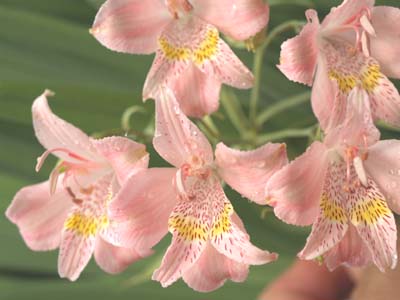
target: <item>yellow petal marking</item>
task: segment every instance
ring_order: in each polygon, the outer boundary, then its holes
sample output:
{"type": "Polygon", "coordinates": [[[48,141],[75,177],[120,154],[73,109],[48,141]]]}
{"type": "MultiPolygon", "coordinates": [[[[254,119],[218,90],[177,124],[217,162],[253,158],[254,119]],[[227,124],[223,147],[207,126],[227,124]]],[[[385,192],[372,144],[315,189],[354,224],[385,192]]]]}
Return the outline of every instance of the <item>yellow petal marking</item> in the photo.
{"type": "Polygon", "coordinates": [[[99,217],[89,216],[82,214],[78,213],[74,213],[67,219],[64,225],[64,229],[72,231],[76,234],[81,235],[87,237],[96,235],[98,231],[108,226],[109,222],[107,216],[103,216],[99,217]]]}
{"type": "Polygon", "coordinates": [[[159,43],[160,49],[164,55],[168,60],[179,61],[185,60],[189,60],[193,61],[197,65],[202,65],[205,61],[210,59],[217,53],[218,49],[219,35],[218,30],[211,28],[213,29],[208,29],[203,40],[201,42],[198,47],[194,49],[190,49],[189,47],[179,47],[171,43],[164,37],[159,38],[159,43]]]}
{"type": "Polygon", "coordinates": [[[385,200],[378,198],[370,198],[362,201],[358,201],[358,203],[352,206],[350,210],[350,215],[351,221],[354,225],[358,225],[363,223],[365,225],[372,225],[377,223],[381,218],[385,216],[390,216],[391,212],[385,200]]]}
{"type": "Polygon", "coordinates": [[[340,205],[328,198],[327,194],[323,192],[321,199],[320,205],[323,216],[327,219],[338,223],[343,224],[347,223],[347,219],[345,211],[340,205]]]}

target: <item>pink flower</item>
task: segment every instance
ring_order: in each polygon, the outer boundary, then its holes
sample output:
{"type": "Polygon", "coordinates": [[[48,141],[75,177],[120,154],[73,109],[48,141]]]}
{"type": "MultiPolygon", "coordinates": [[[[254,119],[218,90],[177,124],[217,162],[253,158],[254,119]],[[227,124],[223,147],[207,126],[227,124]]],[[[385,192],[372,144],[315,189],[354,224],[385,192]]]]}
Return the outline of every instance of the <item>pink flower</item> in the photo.
{"type": "Polygon", "coordinates": [[[24,240],[30,249],[37,251],[44,251],[59,248],[58,270],[61,277],[65,277],[73,281],[77,279],[93,254],[100,267],[107,272],[114,273],[120,272],[133,262],[152,253],[148,249],[124,248],[113,245],[119,238],[115,233],[115,223],[109,216],[107,210],[115,195],[128,177],[143,169],[147,168],[148,156],[144,145],[136,143],[126,138],[112,137],[96,140],[90,138],[77,128],[54,115],[48,105],[46,97],[52,95],[51,91],[47,91],[35,100],[32,107],[34,129],[39,142],[48,150],[38,160],[38,170],[50,152],[61,160],[50,175],[50,180],[42,183],[22,188],[15,196],[6,213],[7,217],[17,225],[24,240]]]}
{"type": "Polygon", "coordinates": [[[400,213],[399,182],[400,159],[399,161],[400,142],[395,140],[379,141],[379,132],[370,124],[371,128],[363,128],[366,120],[359,120],[369,113],[368,96],[364,90],[356,89],[350,93],[349,99],[362,106],[358,111],[348,112],[346,124],[329,132],[323,143],[314,142],[306,152],[273,176],[267,184],[266,194],[278,217],[288,223],[303,226],[313,224],[311,233],[304,248],[299,254],[300,259],[312,260],[322,255],[329,269],[333,269],[342,264],[354,266],[364,266],[372,260],[381,271],[388,267],[394,268],[397,262],[396,241],[397,237],[395,220],[391,210],[400,213]]]}
{"type": "Polygon", "coordinates": [[[91,32],[102,44],[111,49],[116,51],[140,54],[157,53],[152,67],[147,77],[144,88],[144,98],[157,98],[158,85],[167,85],[173,90],[185,114],[196,117],[211,113],[218,109],[221,83],[225,83],[238,88],[251,88],[253,81],[253,77],[250,71],[245,67],[228,46],[219,36],[218,28],[224,33],[238,40],[244,40],[254,35],[267,25],[269,17],[269,7],[260,0],[223,0],[219,1],[203,0],[150,0],[146,1],[138,0],[108,0],[101,8],[97,15],[91,32]]]}
{"type": "Polygon", "coordinates": [[[309,9],[306,13],[308,21],[299,35],[283,43],[281,51],[281,60],[279,69],[291,80],[313,86],[312,93],[312,101],[313,109],[323,129],[328,130],[342,123],[348,95],[353,88],[357,86],[362,87],[368,94],[373,118],[382,120],[395,126],[400,126],[400,97],[398,91],[386,76],[400,78],[400,65],[397,58],[400,53],[400,36],[399,27],[395,25],[400,15],[400,10],[392,7],[373,7],[374,0],[345,0],[339,7],[332,9],[320,25],[316,11],[309,9]]]}
{"type": "Polygon", "coordinates": [[[264,193],[265,185],[270,176],[288,162],[284,144],[268,144],[254,151],[243,152],[231,149],[223,144],[217,146],[215,162],[211,146],[204,135],[181,111],[170,89],[163,89],[156,103],[156,131],[153,143],[157,152],[176,168],[154,168],[145,170],[130,178],[129,182],[135,185],[135,192],[131,192],[129,183],[124,187],[116,200],[112,203],[110,210],[114,218],[120,222],[135,223],[134,231],[128,225],[122,235],[131,239],[128,244],[137,247],[151,247],[161,239],[169,230],[172,234],[172,241],[159,268],[153,273],[153,279],[159,281],[165,287],[173,283],[181,277],[192,288],[199,291],[210,291],[222,286],[227,278],[239,283],[246,279],[249,265],[259,265],[275,260],[276,254],[263,251],[252,245],[242,223],[225,194],[221,185],[221,179],[225,180],[228,184],[242,194],[260,204],[265,204],[264,193]]]}

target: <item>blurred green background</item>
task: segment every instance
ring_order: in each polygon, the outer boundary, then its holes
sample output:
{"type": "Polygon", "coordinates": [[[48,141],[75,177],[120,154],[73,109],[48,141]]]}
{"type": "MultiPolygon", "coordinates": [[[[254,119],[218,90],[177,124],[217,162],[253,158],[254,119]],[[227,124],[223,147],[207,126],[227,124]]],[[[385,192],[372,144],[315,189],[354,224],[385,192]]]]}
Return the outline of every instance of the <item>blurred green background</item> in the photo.
{"type": "MultiPolygon", "coordinates": [[[[95,0],[0,0],[0,208],[4,213],[17,189],[46,179],[53,164],[47,163],[38,175],[34,170],[36,158],[44,151],[35,139],[31,124],[30,106],[33,100],[47,87],[57,93],[50,103],[56,113],[90,134],[120,127],[121,115],[127,107],[136,104],[141,105],[141,90],[153,57],[127,55],[111,52],[95,41],[88,31],[101,1],[95,0]]],[[[280,258],[277,262],[263,266],[252,267],[248,280],[242,284],[227,283],[224,287],[213,293],[203,294],[194,292],[180,281],[167,289],[161,288],[159,284],[150,280],[152,270],[157,266],[169,241],[169,235],[157,248],[157,254],[128,268],[123,274],[114,276],[103,273],[92,261],[75,284],[59,279],[57,273],[57,251],[41,253],[31,251],[24,245],[16,227],[5,219],[4,214],[0,214],[0,299],[150,299],[196,299],[200,300],[225,299],[233,300],[246,299],[255,299],[265,285],[275,278],[288,266],[302,246],[308,230],[284,225],[275,219],[272,212],[261,218],[262,209],[228,190],[228,194],[256,245],[280,253],[280,258]]],[[[307,91],[306,87],[287,81],[275,67],[278,62],[280,43],[295,33],[290,32],[277,38],[268,50],[263,69],[261,107],[265,108],[290,96],[307,91]]],[[[316,0],[272,0],[270,29],[289,19],[304,20],[304,10],[308,7],[317,8],[321,18],[333,7],[342,1],[316,0]]],[[[263,133],[290,128],[304,128],[316,123],[308,101],[269,120],[262,129],[263,133]]],[[[132,127],[140,132],[152,121],[153,103],[149,100],[144,106],[148,113],[132,117],[132,127]]],[[[234,138],[238,135],[229,120],[224,119],[225,112],[222,107],[215,119],[225,138],[234,138]]],[[[300,153],[307,147],[307,138],[287,139],[291,158],[300,153]]],[[[243,50],[237,50],[238,55],[251,68],[253,55],[243,50]]],[[[243,106],[247,112],[249,91],[236,92],[243,106]]],[[[159,166],[164,164],[149,146],[152,156],[151,166],[159,166]]],[[[398,1],[376,1],[389,5],[398,6],[398,1]]],[[[398,133],[386,131],[384,137],[398,137],[398,133]]]]}

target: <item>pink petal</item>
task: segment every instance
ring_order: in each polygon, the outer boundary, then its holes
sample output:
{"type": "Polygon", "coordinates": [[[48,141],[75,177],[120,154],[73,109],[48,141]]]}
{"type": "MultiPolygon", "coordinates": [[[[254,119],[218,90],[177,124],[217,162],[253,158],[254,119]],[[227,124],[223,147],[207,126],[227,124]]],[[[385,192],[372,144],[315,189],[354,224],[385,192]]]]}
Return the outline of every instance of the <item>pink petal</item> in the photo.
{"type": "Polygon", "coordinates": [[[254,78],[252,73],[250,71],[240,60],[225,42],[220,38],[216,47],[216,55],[208,60],[206,60],[198,66],[204,73],[208,74],[212,74],[215,78],[228,85],[235,87],[239,89],[247,89],[252,87],[254,82],[254,78]]]}
{"type": "Polygon", "coordinates": [[[281,46],[280,63],[278,67],[285,75],[290,80],[311,86],[312,85],[317,62],[318,53],[319,53],[317,42],[317,35],[319,28],[319,22],[316,10],[311,9],[306,11],[306,15],[308,22],[303,28],[299,35],[284,42],[281,46]]]}
{"type": "Polygon", "coordinates": [[[369,250],[364,242],[360,237],[354,226],[350,225],[343,239],[324,255],[324,261],[328,269],[332,271],[341,265],[344,265],[354,267],[364,267],[368,265],[371,260],[371,256],[369,250]]]}
{"type": "Polygon", "coordinates": [[[232,205],[226,197],[221,185],[218,182],[213,188],[209,195],[209,201],[212,201],[214,217],[210,233],[211,244],[215,247],[218,252],[239,263],[257,265],[268,263],[277,259],[277,254],[262,250],[251,244],[250,239],[244,228],[242,228],[243,225],[240,219],[234,212],[232,205]]]}
{"type": "Polygon", "coordinates": [[[332,163],[329,167],[327,172],[319,205],[320,210],[319,215],[315,223],[313,224],[312,231],[303,250],[298,255],[300,258],[309,260],[314,259],[331,249],[342,240],[348,228],[348,219],[346,213],[345,200],[343,190],[345,175],[345,163],[332,163]]]}
{"type": "Polygon", "coordinates": [[[163,287],[167,287],[179,279],[196,261],[200,256],[206,245],[206,241],[199,240],[187,241],[183,239],[177,234],[173,236],[171,244],[168,249],[162,261],[161,265],[153,274],[152,279],[160,282],[163,287]]]}
{"type": "Polygon", "coordinates": [[[163,158],[174,166],[179,167],[191,157],[196,156],[200,158],[206,163],[211,163],[213,160],[212,148],[204,134],[183,114],[177,102],[173,93],[169,89],[165,88],[159,98],[156,102],[156,129],[153,141],[154,148],[163,158]]]}
{"type": "Polygon", "coordinates": [[[380,73],[374,89],[369,92],[371,100],[371,109],[373,114],[376,119],[382,120],[391,125],[396,127],[400,127],[400,97],[399,93],[397,89],[393,84],[387,77],[380,73]]]}
{"type": "MultiPolygon", "coordinates": [[[[47,90],[34,101],[32,108],[33,124],[36,136],[41,144],[47,149],[50,150],[60,148],[66,149],[72,153],[88,160],[95,160],[100,158],[96,156],[96,153],[92,144],[88,136],[79,129],[56,116],[50,109],[48,105],[47,97],[53,95],[53,93],[47,90]]],[[[64,152],[58,152],[53,153],[63,160],[71,161],[75,161],[75,158],[64,152]]]]}
{"type": "MultiPolygon", "coordinates": [[[[210,197],[219,184],[213,177],[206,179],[193,178],[192,184],[187,187],[187,193],[191,197],[183,198],[179,198],[180,200],[169,217],[169,230],[173,236],[171,244],[166,253],[159,269],[154,272],[153,279],[159,281],[163,287],[169,286],[177,280],[188,270],[189,270],[200,257],[208,242],[209,232],[215,211],[220,211],[221,205],[221,199],[210,197]]],[[[220,186],[218,190],[223,190],[220,186]]]]}
{"type": "MultiPolygon", "coordinates": [[[[98,186],[94,186],[94,191],[83,199],[81,203],[77,204],[71,211],[64,224],[61,241],[58,260],[58,270],[60,277],[75,281],[88,263],[95,249],[96,241],[103,230],[108,227],[110,223],[110,219],[105,208],[107,192],[107,186],[104,186],[100,180],[98,186]]],[[[109,176],[106,176],[104,183],[110,183],[109,176]]],[[[84,193],[79,197],[85,197],[84,193]]]]}
{"type": "Polygon", "coordinates": [[[173,184],[173,179],[177,169],[167,168],[151,168],[140,172],[130,177],[110,204],[110,217],[114,222],[112,229],[115,237],[106,240],[115,244],[131,248],[135,248],[138,252],[152,247],[162,239],[168,231],[168,219],[176,203],[177,196],[173,184]]]}
{"type": "Polygon", "coordinates": [[[319,203],[324,183],[326,172],[328,165],[327,154],[327,150],[325,146],[319,142],[314,142],[306,152],[276,173],[267,183],[266,192],[266,196],[269,200],[269,204],[274,207],[274,211],[277,217],[290,224],[301,225],[310,225],[315,221],[319,213],[319,203]]]}
{"type": "Polygon", "coordinates": [[[64,221],[66,218],[69,210],[72,206],[72,201],[68,195],[64,190],[58,189],[54,195],[50,196],[50,189],[49,182],[47,181],[42,183],[22,188],[15,196],[11,204],[6,211],[6,215],[9,220],[17,225],[24,240],[28,247],[36,251],[43,251],[56,249],[59,245],[64,221]]]}
{"type": "Polygon", "coordinates": [[[135,249],[131,248],[126,248],[114,246],[100,238],[99,237],[96,241],[94,256],[97,263],[104,271],[112,274],[116,274],[121,272],[125,270],[128,266],[137,261],[143,258],[152,254],[152,251],[150,250],[144,255],[138,253],[135,249]]]}
{"type": "Polygon", "coordinates": [[[220,81],[212,76],[201,71],[191,63],[179,79],[175,81],[173,88],[174,93],[178,101],[183,112],[188,116],[200,118],[204,116],[212,113],[218,110],[219,104],[219,97],[221,85],[220,81]]]}
{"type": "Polygon", "coordinates": [[[59,252],[58,263],[58,271],[61,278],[67,278],[71,281],[76,281],[85,267],[88,263],[94,251],[95,247],[95,243],[96,237],[93,235],[85,236],[87,235],[78,234],[72,231],[67,230],[63,232],[62,239],[59,252]]]}
{"type": "Polygon", "coordinates": [[[394,269],[397,263],[397,250],[396,246],[397,236],[397,231],[394,217],[388,206],[384,197],[373,180],[368,180],[368,188],[361,185],[352,193],[349,194],[348,207],[350,221],[356,228],[362,239],[366,244],[370,251],[372,259],[377,267],[383,272],[386,268],[394,269]]]}
{"type": "Polygon", "coordinates": [[[277,254],[262,250],[255,246],[251,243],[248,234],[232,221],[229,214],[232,214],[233,209],[230,203],[226,203],[224,214],[220,216],[220,220],[214,221],[214,225],[210,236],[211,242],[218,252],[222,254],[236,262],[243,264],[260,265],[274,261],[278,258],[277,254]],[[223,228],[224,224],[227,228],[223,228]]]}
{"type": "Polygon", "coordinates": [[[267,24],[269,20],[269,6],[265,4],[260,0],[222,0],[218,1],[208,0],[192,0],[191,2],[194,8],[194,13],[202,19],[212,24],[217,27],[226,34],[237,40],[244,40],[253,36],[264,28],[267,24]]]}
{"type": "Polygon", "coordinates": [[[354,146],[362,147],[376,143],[380,138],[380,132],[375,126],[372,117],[368,93],[356,86],[350,93],[347,99],[347,104],[341,106],[347,106],[343,115],[340,119],[340,123],[338,123],[331,129],[324,139],[324,143],[328,148],[354,146]]]}
{"type": "Polygon", "coordinates": [[[108,0],[102,6],[96,16],[91,32],[98,41],[106,47],[116,51],[123,52],[143,54],[148,54],[154,52],[157,48],[157,41],[162,31],[168,23],[172,19],[165,4],[161,1],[157,0],[148,0],[144,1],[138,0],[108,0]]]}
{"type": "Polygon", "coordinates": [[[332,8],[331,12],[326,16],[322,23],[322,29],[328,31],[343,26],[350,24],[355,21],[355,18],[360,15],[363,11],[368,9],[372,9],[372,8],[376,0],[345,0],[338,7],[332,8]]]}
{"type": "Polygon", "coordinates": [[[209,242],[200,257],[191,268],[186,271],[183,275],[183,280],[193,289],[200,292],[210,292],[217,289],[223,285],[227,279],[229,279],[235,282],[242,282],[246,280],[249,268],[247,264],[242,264],[230,259],[216,251],[214,247],[209,242]]]}
{"type": "Polygon", "coordinates": [[[370,44],[371,56],[378,60],[384,74],[389,77],[400,78],[400,63],[399,59],[400,53],[400,32],[398,26],[394,26],[400,17],[400,9],[398,8],[386,6],[376,6],[372,11],[371,22],[376,33],[376,36],[370,36],[370,44]]]}
{"type": "MultiPolygon", "coordinates": [[[[143,99],[145,100],[149,98],[158,99],[162,93],[160,87],[164,86],[168,87],[172,89],[177,83],[177,81],[181,80],[187,68],[189,68],[191,64],[188,59],[168,59],[160,49],[156,51],[156,55],[150,70],[146,78],[143,89],[143,99]]],[[[188,99],[184,99],[183,101],[188,101],[188,99]]]]}
{"type": "MultiPolygon", "coordinates": [[[[177,83],[184,75],[185,70],[189,67],[197,67],[207,76],[212,77],[216,86],[220,82],[239,88],[250,88],[253,83],[253,77],[251,73],[247,68],[236,56],[225,42],[220,39],[218,30],[213,26],[194,16],[191,16],[184,19],[175,20],[169,24],[163,32],[160,38],[160,46],[152,67],[147,77],[144,88],[143,95],[144,99],[151,98],[158,98],[160,93],[160,86],[164,85],[173,89],[177,83]]],[[[188,103],[193,99],[187,98],[183,98],[179,101],[188,103]]]]}
{"type": "Polygon", "coordinates": [[[329,70],[327,65],[324,59],[320,58],[318,61],[318,66],[316,71],[315,78],[312,89],[311,102],[313,111],[317,118],[319,122],[322,129],[327,131],[331,128],[335,128],[336,124],[340,124],[340,119],[342,115],[344,106],[340,98],[339,91],[336,85],[331,80],[328,75],[329,70]]]}
{"type": "Polygon", "coordinates": [[[285,144],[267,144],[253,151],[240,151],[229,148],[222,143],[218,143],[215,154],[218,167],[218,172],[222,179],[228,183],[233,188],[246,197],[261,205],[266,204],[265,193],[265,187],[267,182],[272,175],[288,163],[285,144]]]}
{"type": "Polygon", "coordinates": [[[123,137],[109,137],[99,140],[92,140],[98,152],[106,158],[112,166],[120,184],[122,184],[131,175],[142,169],[147,168],[149,159],[149,155],[146,151],[146,146],[123,137]]]}
{"type": "Polygon", "coordinates": [[[394,140],[384,140],[386,141],[381,141],[370,147],[368,153],[368,157],[364,163],[365,168],[369,176],[373,178],[374,182],[378,185],[379,189],[385,196],[390,208],[398,214],[400,214],[400,184],[398,183],[400,174],[400,161],[398,158],[400,151],[400,141],[394,140]]]}

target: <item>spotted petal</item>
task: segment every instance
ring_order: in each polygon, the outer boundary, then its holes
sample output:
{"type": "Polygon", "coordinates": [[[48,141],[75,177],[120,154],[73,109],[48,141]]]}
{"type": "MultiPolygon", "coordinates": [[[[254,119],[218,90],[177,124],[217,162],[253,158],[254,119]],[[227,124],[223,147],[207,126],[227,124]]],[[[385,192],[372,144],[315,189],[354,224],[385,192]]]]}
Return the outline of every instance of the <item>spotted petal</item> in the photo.
{"type": "Polygon", "coordinates": [[[346,214],[346,208],[344,204],[344,196],[342,191],[343,185],[343,178],[345,175],[345,164],[331,164],[328,169],[323,189],[320,200],[320,208],[319,215],[315,223],[313,224],[312,231],[303,250],[299,254],[300,258],[309,260],[314,259],[331,249],[342,240],[348,228],[348,220],[346,214]]]}
{"type": "Polygon", "coordinates": [[[225,195],[222,188],[219,184],[214,187],[212,198],[214,205],[213,211],[216,215],[212,224],[210,235],[211,244],[217,249],[217,251],[229,258],[239,263],[257,265],[268,263],[277,259],[277,254],[262,250],[253,245],[250,241],[250,239],[244,228],[241,228],[241,220],[238,225],[233,218],[239,218],[234,213],[233,207],[225,195]]]}
{"type": "Polygon", "coordinates": [[[365,242],[361,238],[356,230],[353,225],[349,225],[346,233],[342,240],[337,244],[330,250],[324,254],[324,261],[328,269],[332,271],[341,265],[344,265],[354,267],[365,267],[370,263],[371,259],[371,255],[369,250],[365,242]]]}
{"type": "MultiPolygon", "coordinates": [[[[146,80],[143,92],[144,99],[151,98],[158,98],[160,93],[160,86],[165,85],[172,89],[178,87],[178,95],[180,84],[176,82],[181,79],[188,68],[199,68],[205,76],[211,77],[210,81],[215,85],[213,92],[214,95],[219,89],[219,84],[224,83],[239,88],[248,88],[252,86],[253,82],[253,77],[251,73],[244,64],[240,61],[229,47],[219,36],[219,32],[213,25],[209,24],[194,16],[192,16],[172,21],[163,32],[159,40],[159,49],[157,53],[151,69],[146,80]]],[[[187,93],[180,93],[179,103],[185,103],[182,107],[189,108],[192,99],[185,97],[192,95],[187,93]]],[[[210,100],[213,104],[218,99],[214,97],[210,100]]],[[[199,115],[199,111],[193,115],[195,116],[199,115]]],[[[186,89],[192,88],[190,84],[186,89]]],[[[189,111],[194,111],[193,106],[189,111]]]]}
{"type": "Polygon", "coordinates": [[[274,144],[270,143],[252,151],[240,151],[229,148],[222,143],[218,143],[215,154],[218,167],[218,172],[222,179],[228,183],[233,188],[243,195],[259,204],[266,204],[265,195],[265,187],[267,182],[272,175],[287,164],[286,148],[285,144],[274,144]]]}
{"type": "Polygon", "coordinates": [[[100,186],[88,198],[83,200],[81,204],[74,207],[65,221],[60,246],[58,262],[58,270],[60,277],[75,281],[88,263],[95,249],[96,240],[100,232],[109,225],[109,219],[104,208],[103,203],[96,201],[91,201],[93,197],[99,197],[101,201],[106,201],[106,199],[101,199],[105,196],[107,188],[100,186]]]}
{"type": "Polygon", "coordinates": [[[157,40],[162,31],[168,23],[172,19],[163,1],[155,0],[107,0],[102,6],[96,16],[91,32],[98,41],[106,47],[116,51],[123,52],[143,54],[148,54],[154,52],[157,47],[157,40]]]}
{"type": "Polygon", "coordinates": [[[354,192],[349,194],[348,208],[350,221],[354,225],[361,237],[365,242],[371,254],[373,262],[382,272],[387,268],[395,268],[397,261],[397,250],[396,246],[397,236],[397,231],[394,217],[387,204],[385,198],[377,186],[375,182],[369,179],[367,187],[360,185],[354,192]]]}
{"type": "Polygon", "coordinates": [[[152,279],[158,281],[165,287],[173,283],[189,270],[200,257],[207,244],[209,232],[213,216],[213,211],[211,205],[220,205],[220,202],[211,203],[210,195],[212,186],[210,186],[206,180],[196,180],[188,191],[189,198],[180,201],[174,209],[169,219],[169,230],[173,235],[172,241],[162,261],[161,265],[154,273],[152,279]]]}

